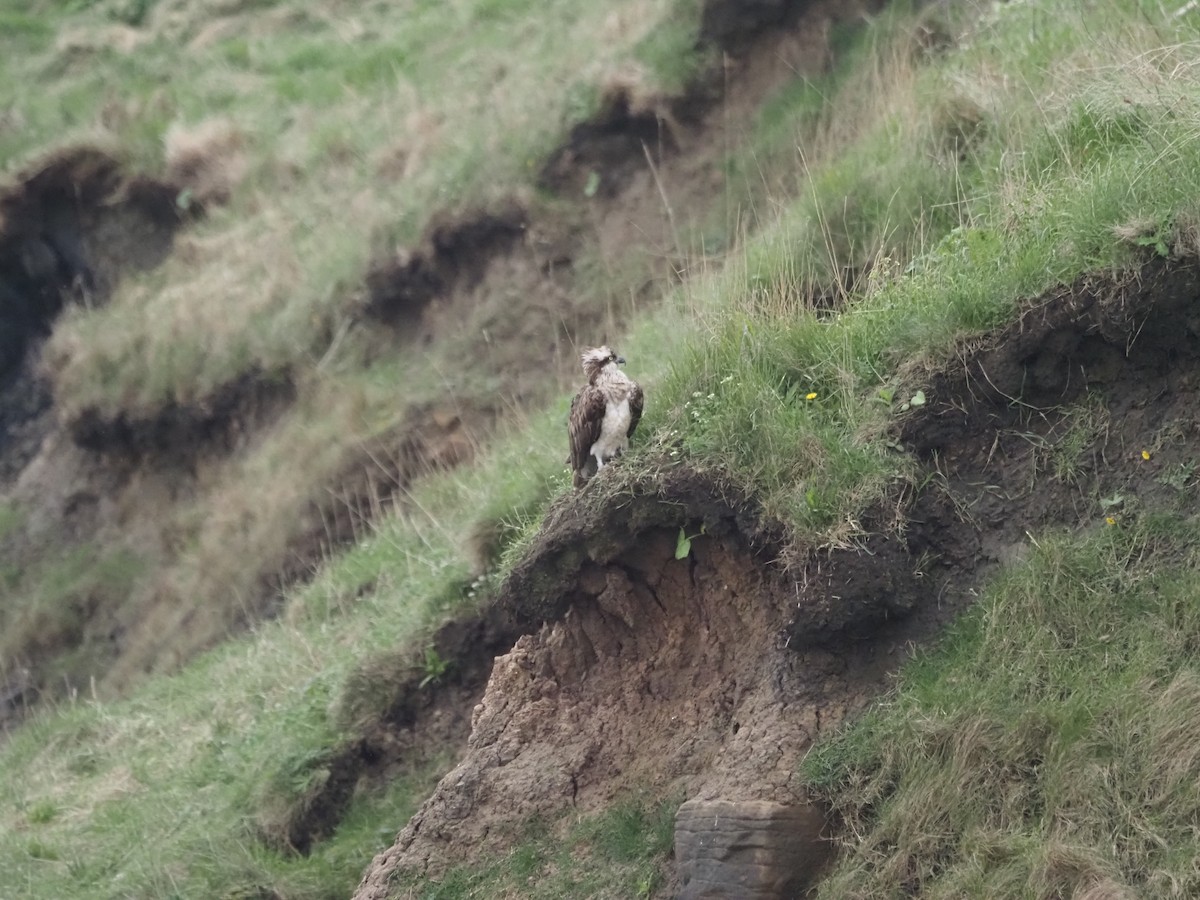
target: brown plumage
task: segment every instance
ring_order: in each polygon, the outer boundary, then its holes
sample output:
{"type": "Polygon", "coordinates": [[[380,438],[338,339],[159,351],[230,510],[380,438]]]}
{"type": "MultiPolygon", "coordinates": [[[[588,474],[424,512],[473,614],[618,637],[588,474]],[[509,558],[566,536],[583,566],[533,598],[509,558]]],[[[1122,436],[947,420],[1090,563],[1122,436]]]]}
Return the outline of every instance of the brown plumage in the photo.
{"type": "Polygon", "coordinates": [[[619,370],[618,365],[625,361],[606,346],[585,350],[581,355],[581,362],[588,381],[579,391],[573,400],[569,420],[570,460],[575,488],[581,487],[609,461],[625,451],[642,415],[644,398],[641,387],[619,370]]]}

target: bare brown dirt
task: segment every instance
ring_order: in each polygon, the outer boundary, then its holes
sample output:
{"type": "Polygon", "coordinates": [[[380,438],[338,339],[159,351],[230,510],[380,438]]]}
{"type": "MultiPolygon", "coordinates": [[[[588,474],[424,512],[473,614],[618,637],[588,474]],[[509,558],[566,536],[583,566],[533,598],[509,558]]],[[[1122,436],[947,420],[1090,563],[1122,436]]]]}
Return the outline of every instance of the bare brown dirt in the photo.
{"type": "Polygon", "coordinates": [[[838,721],[881,687],[882,677],[904,653],[904,640],[837,641],[801,652],[790,646],[789,620],[818,610],[775,563],[786,533],[762,521],[751,500],[731,484],[681,467],[602,485],[564,499],[550,514],[537,545],[502,588],[496,606],[524,634],[496,662],[482,698],[473,711],[466,754],[384,854],[369,869],[357,897],[387,897],[389,879],[399,870],[437,876],[450,864],[506,848],[519,823],[536,814],[552,820],[565,811],[598,810],[631,788],[705,798],[804,799],[795,757],[826,724],[838,721]],[[687,557],[675,559],[678,528],[697,536],[687,557]]]}
{"type": "Polygon", "coordinates": [[[490,260],[509,251],[526,229],[528,216],[519,204],[513,203],[495,212],[486,211],[431,225],[422,246],[415,251],[403,250],[392,256],[379,259],[367,274],[366,315],[390,325],[395,329],[411,329],[422,321],[431,302],[457,288],[470,289],[479,283],[490,260]]]}
{"type": "Polygon", "coordinates": [[[389,881],[402,871],[435,877],[452,864],[503,850],[526,818],[598,809],[633,787],[704,798],[804,800],[797,764],[814,737],[886,689],[889,672],[969,605],[989,572],[1020,557],[1032,538],[1049,528],[1101,528],[1142,511],[1184,501],[1183,482],[1193,477],[1200,418],[1193,399],[1200,372],[1200,320],[1191,311],[1200,290],[1200,266],[1156,261],[1127,277],[1085,279],[1029,304],[1012,325],[961,349],[961,361],[929,376],[928,405],[899,422],[896,435],[927,465],[927,485],[879,514],[858,548],[810,549],[790,571],[776,564],[787,536],[757,514],[751,498],[718,479],[672,468],[568,497],[549,515],[538,543],[502,588],[495,608],[523,635],[497,661],[472,718],[465,756],[366,874],[357,898],[387,898],[389,881]],[[699,534],[687,559],[675,560],[677,528],[699,534]]]}

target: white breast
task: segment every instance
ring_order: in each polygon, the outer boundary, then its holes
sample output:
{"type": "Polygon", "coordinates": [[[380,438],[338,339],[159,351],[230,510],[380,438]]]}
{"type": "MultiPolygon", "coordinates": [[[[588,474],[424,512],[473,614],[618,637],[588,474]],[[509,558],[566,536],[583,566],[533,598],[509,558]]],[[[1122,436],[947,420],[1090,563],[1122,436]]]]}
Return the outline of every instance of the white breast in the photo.
{"type": "Polygon", "coordinates": [[[600,437],[593,445],[590,452],[601,460],[605,461],[628,449],[628,432],[631,421],[631,412],[627,396],[619,402],[611,402],[607,405],[601,428],[600,437]]]}

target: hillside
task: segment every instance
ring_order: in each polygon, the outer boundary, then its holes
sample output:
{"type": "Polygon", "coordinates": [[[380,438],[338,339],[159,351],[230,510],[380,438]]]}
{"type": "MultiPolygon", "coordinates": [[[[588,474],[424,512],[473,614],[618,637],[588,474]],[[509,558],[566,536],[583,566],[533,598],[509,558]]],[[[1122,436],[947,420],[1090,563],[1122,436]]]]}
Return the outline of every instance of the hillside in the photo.
{"type": "Polygon", "coordinates": [[[1194,493],[1200,232],[1196,57],[1200,10],[1182,2],[706,3],[326,3],[85,0],[0,6],[0,325],[0,575],[0,897],[526,897],[731,896],[1192,896],[1196,869],[1194,493]],[[650,398],[631,452],[579,492],[569,488],[563,423],[583,346],[614,344],[650,398]]]}

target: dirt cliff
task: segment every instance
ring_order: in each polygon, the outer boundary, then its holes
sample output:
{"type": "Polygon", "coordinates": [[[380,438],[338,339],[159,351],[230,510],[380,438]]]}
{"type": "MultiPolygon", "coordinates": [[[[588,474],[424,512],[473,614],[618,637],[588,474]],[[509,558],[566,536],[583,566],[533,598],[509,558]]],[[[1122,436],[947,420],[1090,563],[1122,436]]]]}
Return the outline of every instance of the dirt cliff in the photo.
{"type": "Polygon", "coordinates": [[[923,488],[899,490],[895,510],[868,513],[856,545],[836,548],[789,548],[785,529],[764,519],[749,495],[718,475],[669,466],[635,475],[617,470],[554,507],[535,545],[504,585],[495,604],[520,637],[496,662],[474,710],[462,759],[364,876],[357,898],[384,898],[397,871],[437,876],[453,863],[503,850],[527,818],[598,809],[631,789],[702,799],[753,799],[806,802],[797,766],[814,737],[877,695],[913,646],[933,639],[949,619],[970,604],[985,575],[1024,553],[1032,534],[1049,527],[1102,528],[1113,515],[1173,500],[1172,473],[1187,470],[1200,419],[1191,400],[1200,372],[1200,325],[1189,312],[1200,289],[1196,263],[1159,261],[1128,277],[1085,279],[1029,303],[1014,324],[961,348],[961,361],[929,376],[928,405],[897,420],[895,435],[928,469],[923,488]],[[677,554],[679,531],[695,536],[686,555],[677,554]],[[1111,510],[1102,499],[1122,496],[1123,510],[1111,510]],[[1103,406],[1104,416],[1080,415],[1103,406]]]}

